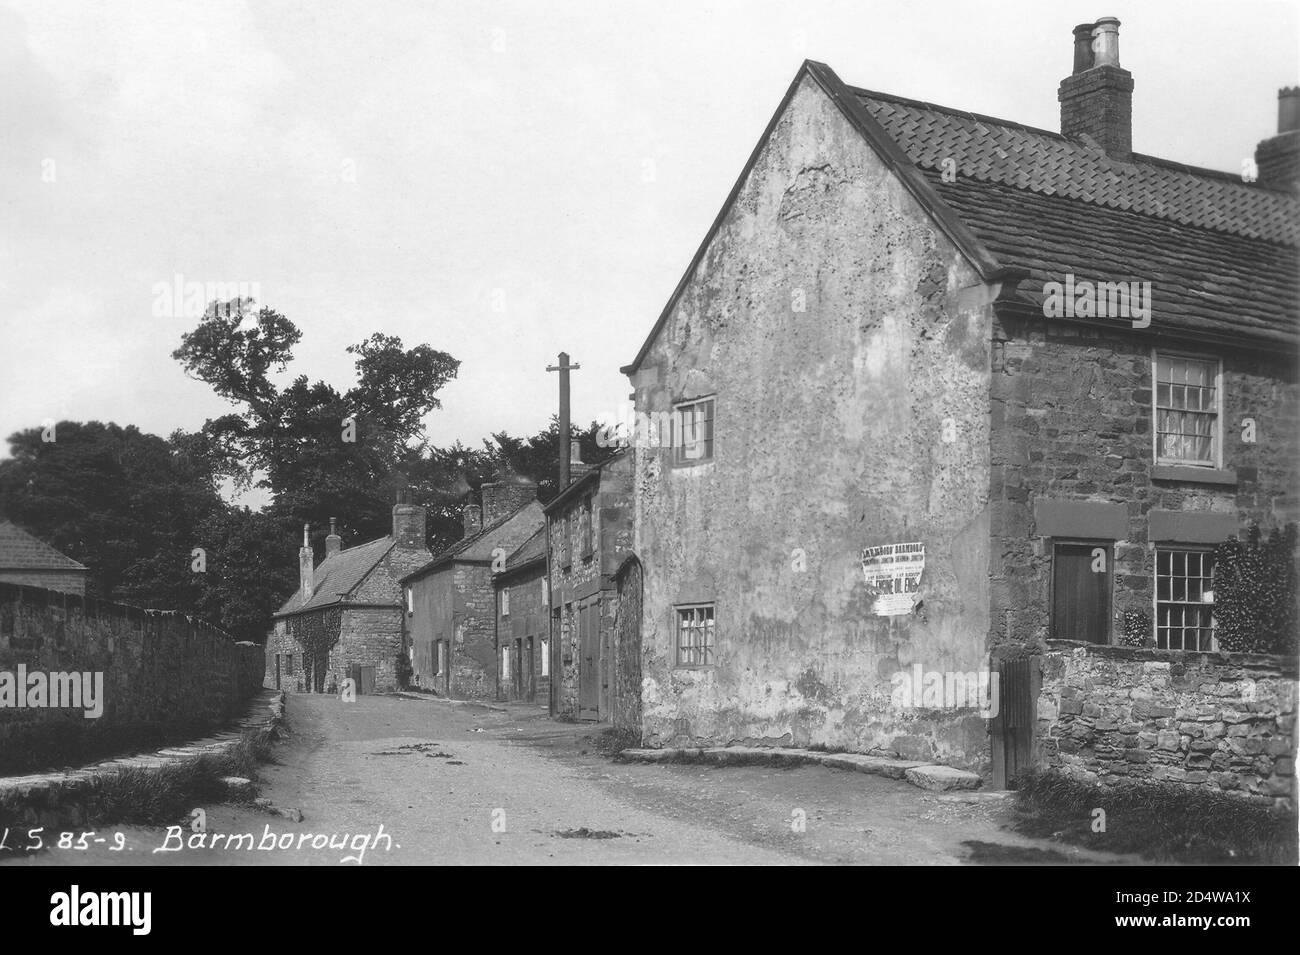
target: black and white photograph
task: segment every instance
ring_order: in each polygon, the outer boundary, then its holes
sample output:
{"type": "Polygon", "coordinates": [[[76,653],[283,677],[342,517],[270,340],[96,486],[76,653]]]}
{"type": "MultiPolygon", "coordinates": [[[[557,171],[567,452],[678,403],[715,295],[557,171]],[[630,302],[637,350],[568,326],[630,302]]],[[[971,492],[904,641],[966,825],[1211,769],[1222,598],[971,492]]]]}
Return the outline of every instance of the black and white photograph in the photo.
{"type": "Polygon", "coordinates": [[[297,909],[312,884],[256,874],[273,867],[548,866],[926,866],[973,905],[993,906],[992,884],[1047,909],[1074,879],[1091,887],[1074,914],[1107,935],[1265,928],[1268,872],[1297,867],[1296,729],[1300,491],[1300,2],[689,0],[0,0],[0,882],[36,891],[15,921],[134,937],[163,934],[168,887],[233,882],[297,909]]]}

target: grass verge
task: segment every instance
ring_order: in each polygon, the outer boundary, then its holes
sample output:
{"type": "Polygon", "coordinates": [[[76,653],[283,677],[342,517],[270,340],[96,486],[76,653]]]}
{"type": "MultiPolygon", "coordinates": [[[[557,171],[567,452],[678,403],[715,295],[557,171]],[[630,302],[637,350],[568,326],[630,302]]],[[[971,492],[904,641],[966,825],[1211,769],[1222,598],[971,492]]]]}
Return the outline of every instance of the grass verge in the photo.
{"type": "Polygon", "coordinates": [[[1024,775],[1018,781],[1018,798],[1012,828],[1032,837],[1053,838],[1086,848],[1119,853],[1136,853],[1155,860],[1197,863],[1230,863],[1297,864],[1297,814],[1213,791],[1165,783],[1136,783],[1119,786],[1102,786],[1048,771],[1024,775]],[[1104,822],[1104,831],[1093,831],[1104,822]]]}
{"type": "Polygon", "coordinates": [[[195,805],[227,801],[231,798],[222,777],[237,776],[257,782],[259,765],[273,761],[271,737],[266,727],[245,731],[239,742],[220,754],[204,755],[167,764],[159,768],[129,768],[102,774],[68,788],[50,787],[28,793],[8,792],[0,795],[0,828],[20,829],[75,807],[78,825],[97,827],[119,824],[153,826],[167,825],[188,814],[195,805]]]}

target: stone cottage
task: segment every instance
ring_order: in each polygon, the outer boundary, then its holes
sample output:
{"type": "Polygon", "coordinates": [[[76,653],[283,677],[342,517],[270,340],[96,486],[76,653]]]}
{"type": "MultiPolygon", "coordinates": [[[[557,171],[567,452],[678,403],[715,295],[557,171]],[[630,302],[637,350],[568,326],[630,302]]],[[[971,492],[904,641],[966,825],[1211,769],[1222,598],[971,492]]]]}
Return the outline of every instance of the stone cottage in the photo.
{"type": "Polygon", "coordinates": [[[497,598],[492,573],[505,569],[507,559],[545,524],[535,482],[519,479],[504,479],[481,486],[482,507],[468,505],[463,512],[464,534],[461,540],[407,574],[401,582],[406,589],[407,628],[410,635],[414,678],[419,686],[450,697],[493,700],[497,694],[498,653],[497,644],[497,598]]]}
{"type": "Polygon", "coordinates": [[[633,453],[625,449],[590,470],[579,461],[571,464],[571,473],[578,475],[567,488],[547,505],[551,633],[554,643],[552,666],[559,677],[552,696],[552,713],[569,717],[614,722],[617,726],[638,721],[640,689],[638,650],[634,639],[622,645],[616,637],[619,602],[618,574],[632,555],[633,486],[633,453]]]}
{"type": "Polygon", "coordinates": [[[274,625],[266,647],[266,686],[320,693],[350,677],[360,693],[397,690],[397,656],[410,654],[405,636],[403,597],[400,578],[430,560],[426,542],[426,508],[399,502],[392,510],[392,534],[345,550],[332,518],[330,534],[325,538],[325,560],[315,566],[309,525],[304,526],[303,544],[299,551],[300,587],[273,616],[274,625]]]}
{"type": "Polygon", "coordinates": [[[643,730],[647,743],[830,745],[945,762],[1007,778],[1035,763],[1106,781],[1143,775],[1234,788],[1265,798],[1293,787],[1295,661],[1253,660],[1250,699],[1236,696],[1242,665],[1216,654],[1211,548],[1252,521],[1269,528],[1295,516],[1298,418],[1297,90],[1283,90],[1279,134],[1258,147],[1258,178],[1185,166],[1131,151],[1132,76],[1119,65],[1117,20],[1075,28],[1072,71],[1059,86],[1060,133],[846,85],[827,65],[804,63],[641,350],[627,367],[636,404],[636,552],[646,569],[641,628],[643,730]],[[1100,687],[1126,652],[1151,686],[1111,694],[1100,687]],[[1240,717],[1248,747],[1205,736],[1227,710],[1240,717]],[[1117,646],[1129,610],[1148,615],[1142,649],[1117,646]]]}
{"type": "Polygon", "coordinates": [[[0,520],[0,582],[37,587],[85,597],[88,568],[23,530],[11,521],[0,520]]]}
{"type": "Polygon", "coordinates": [[[504,701],[549,701],[550,695],[551,673],[547,574],[546,529],[543,525],[506,559],[503,569],[493,575],[496,603],[497,699],[504,701]]]}

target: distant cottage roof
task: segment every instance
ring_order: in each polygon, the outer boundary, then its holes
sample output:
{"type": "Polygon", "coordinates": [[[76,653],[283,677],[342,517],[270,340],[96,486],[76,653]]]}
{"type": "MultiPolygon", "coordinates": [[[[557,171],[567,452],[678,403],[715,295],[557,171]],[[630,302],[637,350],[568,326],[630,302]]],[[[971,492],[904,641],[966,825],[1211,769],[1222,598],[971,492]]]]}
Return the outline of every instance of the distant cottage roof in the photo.
{"type": "Polygon", "coordinates": [[[1300,343],[1300,199],[1291,193],[1244,181],[1238,176],[1132,153],[1125,162],[1108,156],[1100,146],[1008,121],[845,85],[828,65],[805,60],[705,238],[635,359],[621,370],[635,373],[686,287],[799,85],[808,77],[816,82],[987,282],[1003,281],[1015,287],[1008,298],[1026,309],[1041,309],[1044,283],[1073,273],[1079,281],[1151,281],[1151,327],[1209,341],[1293,348],[1300,343]]]}
{"type": "Polygon", "coordinates": [[[545,559],[546,549],[547,529],[544,525],[520,545],[506,560],[504,570],[506,574],[545,559]]]}
{"type": "Polygon", "coordinates": [[[476,534],[464,538],[437,554],[429,562],[401,579],[402,584],[419,578],[443,565],[456,561],[480,563],[491,563],[495,558],[496,552],[504,540],[510,540],[521,522],[542,520],[542,511],[540,503],[533,500],[499,519],[476,534]]]}
{"type": "Polygon", "coordinates": [[[10,521],[0,521],[0,570],[53,570],[88,571],[87,567],[60,552],[48,544],[26,532],[10,521]]]}
{"type": "Polygon", "coordinates": [[[377,540],[340,551],[329,557],[315,568],[313,579],[313,594],[304,605],[301,601],[301,585],[278,610],[275,616],[287,615],[321,608],[342,602],[360,585],[396,544],[394,537],[386,536],[377,540]]]}

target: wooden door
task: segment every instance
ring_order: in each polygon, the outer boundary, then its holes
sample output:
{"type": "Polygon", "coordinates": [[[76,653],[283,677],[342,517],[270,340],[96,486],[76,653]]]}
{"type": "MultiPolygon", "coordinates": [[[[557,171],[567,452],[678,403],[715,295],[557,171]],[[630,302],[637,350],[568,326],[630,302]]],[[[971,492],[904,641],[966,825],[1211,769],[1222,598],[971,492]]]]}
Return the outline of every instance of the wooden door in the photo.
{"type": "Polygon", "coordinates": [[[1054,546],[1052,638],[1108,644],[1110,631],[1111,578],[1111,557],[1109,545],[1104,543],[1059,543],[1054,546]]]}
{"type": "Polygon", "coordinates": [[[581,605],[577,611],[579,658],[579,717],[585,719],[600,719],[600,694],[601,690],[599,629],[598,620],[591,612],[595,608],[591,605],[581,605]]]}
{"type": "Polygon", "coordinates": [[[997,709],[990,726],[994,787],[998,789],[1015,788],[1017,777],[1032,768],[1037,696],[1041,685],[1037,657],[996,661],[997,682],[995,686],[997,709]]]}
{"type": "Polygon", "coordinates": [[[526,666],[525,687],[526,701],[535,702],[536,690],[536,665],[535,642],[534,637],[526,637],[525,648],[525,662],[526,666]]]}

